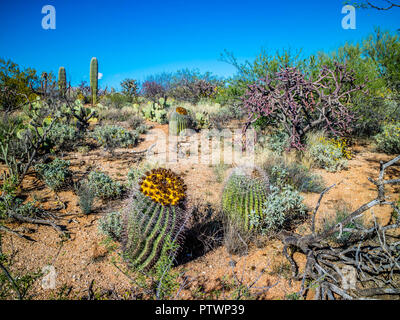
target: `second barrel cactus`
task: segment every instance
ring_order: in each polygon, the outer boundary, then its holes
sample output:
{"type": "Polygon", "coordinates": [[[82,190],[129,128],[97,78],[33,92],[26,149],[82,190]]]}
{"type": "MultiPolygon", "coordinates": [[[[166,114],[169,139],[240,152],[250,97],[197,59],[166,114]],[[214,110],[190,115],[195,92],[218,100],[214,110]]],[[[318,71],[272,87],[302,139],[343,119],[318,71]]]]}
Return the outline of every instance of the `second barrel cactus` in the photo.
{"type": "Polygon", "coordinates": [[[251,230],[254,226],[251,221],[260,221],[263,216],[263,205],[269,193],[269,184],[267,180],[268,179],[251,177],[251,176],[243,173],[233,172],[227,180],[222,195],[222,208],[229,220],[235,222],[237,225],[245,230],[251,230]]]}

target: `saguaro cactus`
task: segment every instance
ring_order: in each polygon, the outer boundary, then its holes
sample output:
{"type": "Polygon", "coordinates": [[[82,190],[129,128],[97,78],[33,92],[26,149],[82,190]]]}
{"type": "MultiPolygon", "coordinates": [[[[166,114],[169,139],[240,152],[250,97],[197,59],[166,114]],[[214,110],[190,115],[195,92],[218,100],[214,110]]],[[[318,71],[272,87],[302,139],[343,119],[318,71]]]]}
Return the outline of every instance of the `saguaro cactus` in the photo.
{"type": "Polygon", "coordinates": [[[253,178],[247,175],[241,173],[239,174],[234,172],[228,179],[224,188],[222,198],[222,207],[224,212],[230,220],[235,222],[239,226],[246,230],[251,230],[253,227],[251,223],[252,218],[261,219],[263,215],[262,207],[269,193],[269,184],[265,179],[259,178],[253,178]]]}
{"type": "Polygon", "coordinates": [[[64,67],[60,67],[59,69],[58,76],[58,83],[59,91],[61,96],[65,96],[66,92],[67,81],[66,78],[66,71],[64,67]]]}
{"type": "Polygon", "coordinates": [[[124,257],[130,266],[136,270],[150,270],[156,265],[162,255],[167,254],[174,254],[174,252],[168,252],[170,247],[171,243],[178,244],[176,239],[184,225],[184,215],[185,211],[184,204],[186,187],[181,177],[169,170],[163,169],[155,169],[146,173],[139,182],[139,188],[134,194],[131,202],[123,213],[123,230],[122,241],[124,257]]]}
{"type": "Polygon", "coordinates": [[[94,105],[95,104],[97,100],[98,84],[98,62],[97,58],[93,57],[91,60],[90,69],[90,84],[92,96],[92,105],[94,105]]]}

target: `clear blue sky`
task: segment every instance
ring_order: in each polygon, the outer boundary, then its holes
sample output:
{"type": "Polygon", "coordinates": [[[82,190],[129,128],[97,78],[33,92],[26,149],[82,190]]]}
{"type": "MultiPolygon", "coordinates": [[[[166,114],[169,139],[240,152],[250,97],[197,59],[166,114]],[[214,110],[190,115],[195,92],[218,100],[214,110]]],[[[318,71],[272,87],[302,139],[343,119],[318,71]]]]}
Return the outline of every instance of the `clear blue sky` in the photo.
{"type": "Polygon", "coordinates": [[[104,73],[100,83],[101,87],[110,86],[118,87],[121,80],[127,77],[143,80],[149,74],[165,71],[174,71],[181,68],[198,68],[201,72],[210,71],[219,76],[230,76],[236,71],[233,67],[219,60],[220,54],[226,49],[232,52],[240,59],[253,59],[262,47],[274,52],[282,48],[301,49],[307,55],[321,50],[330,51],[347,42],[358,41],[373,31],[374,25],[393,32],[400,27],[400,8],[385,12],[357,9],[357,30],[344,30],[341,26],[343,0],[270,1],[266,0],[197,0],[146,0],[140,1],[132,0],[98,1],[56,0],[0,0],[0,57],[8,58],[25,67],[32,67],[40,71],[46,70],[57,73],[59,66],[64,66],[73,85],[89,78],[89,66],[91,57],[96,56],[99,60],[99,72],[104,73]],[[52,4],[56,10],[56,30],[42,30],[41,21],[44,16],[41,12],[43,5],[52,4]]]}

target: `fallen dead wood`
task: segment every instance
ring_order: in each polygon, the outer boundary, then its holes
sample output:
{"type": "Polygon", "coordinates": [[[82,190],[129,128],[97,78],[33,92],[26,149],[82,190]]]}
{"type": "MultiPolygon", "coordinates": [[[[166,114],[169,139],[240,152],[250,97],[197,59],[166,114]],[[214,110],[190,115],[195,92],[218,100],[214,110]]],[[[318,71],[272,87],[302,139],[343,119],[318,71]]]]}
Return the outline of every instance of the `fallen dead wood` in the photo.
{"type": "Polygon", "coordinates": [[[306,282],[316,288],[315,299],[361,299],[386,294],[399,295],[400,279],[400,240],[387,234],[388,230],[400,228],[400,221],[394,222],[386,226],[381,226],[375,221],[374,226],[369,229],[356,220],[363,216],[366,211],[377,206],[391,206],[394,211],[400,214],[400,210],[393,201],[387,201],[385,194],[385,185],[400,184],[400,179],[384,180],[385,170],[389,167],[400,161],[400,155],[386,163],[381,162],[378,180],[368,178],[377,188],[378,194],[376,198],[361,206],[342,221],[334,226],[319,233],[315,232],[315,218],[323,197],[334,185],[323,191],[314,210],[311,222],[311,234],[302,235],[292,232],[283,231],[278,234],[278,238],[284,243],[283,253],[290,263],[293,278],[303,282],[299,294],[304,297],[307,291],[306,282]],[[304,272],[299,274],[298,267],[293,258],[293,252],[301,252],[307,256],[304,272]],[[340,238],[344,232],[349,236],[344,245],[333,244],[335,238],[340,238]],[[351,275],[344,274],[343,269],[348,269],[351,275]],[[348,227],[351,223],[352,227],[348,227]],[[347,282],[351,282],[350,286],[347,282]]]}

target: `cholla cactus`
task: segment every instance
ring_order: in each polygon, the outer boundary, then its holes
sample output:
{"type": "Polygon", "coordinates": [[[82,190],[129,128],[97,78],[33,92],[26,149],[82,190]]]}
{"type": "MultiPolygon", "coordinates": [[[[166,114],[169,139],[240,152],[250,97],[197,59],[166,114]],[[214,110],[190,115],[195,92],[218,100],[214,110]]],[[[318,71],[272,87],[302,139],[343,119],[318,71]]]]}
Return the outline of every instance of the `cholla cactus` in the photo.
{"type": "Polygon", "coordinates": [[[185,210],[184,201],[186,197],[186,187],[181,177],[177,175],[170,170],[162,169],[153,169],[142,177],[138,184],[138,188],[134,192],[132,199],[130,203],[123,213],[123,233],[122,240],[124,256],[130,266],[136,270],[148,270],[152,269],[163,255],[168,254],[175,254],[168,251],[168,247],[171,242],[177,243],[178,237],[185,224],[184,217],[185,210]]]}
{"type": "Polygon", "coordinates": [[[186,109],[181,107],[178,107],[171,115],[169,121],[169,131],[170,135],[178,135],[183,131],[188,128],[190,123],[190,119],[189,117],[186,109]]]}
{"type": "Polygon", "coordinates": [[[263,205],[269,193],[269,183],[267,178],[255,178],[243,172],[233,172],[226,181],[222,196],[222,209],[229,219],[245,230],[252,230],[257,221],[261,221],[263,217],[263,205]]]}

